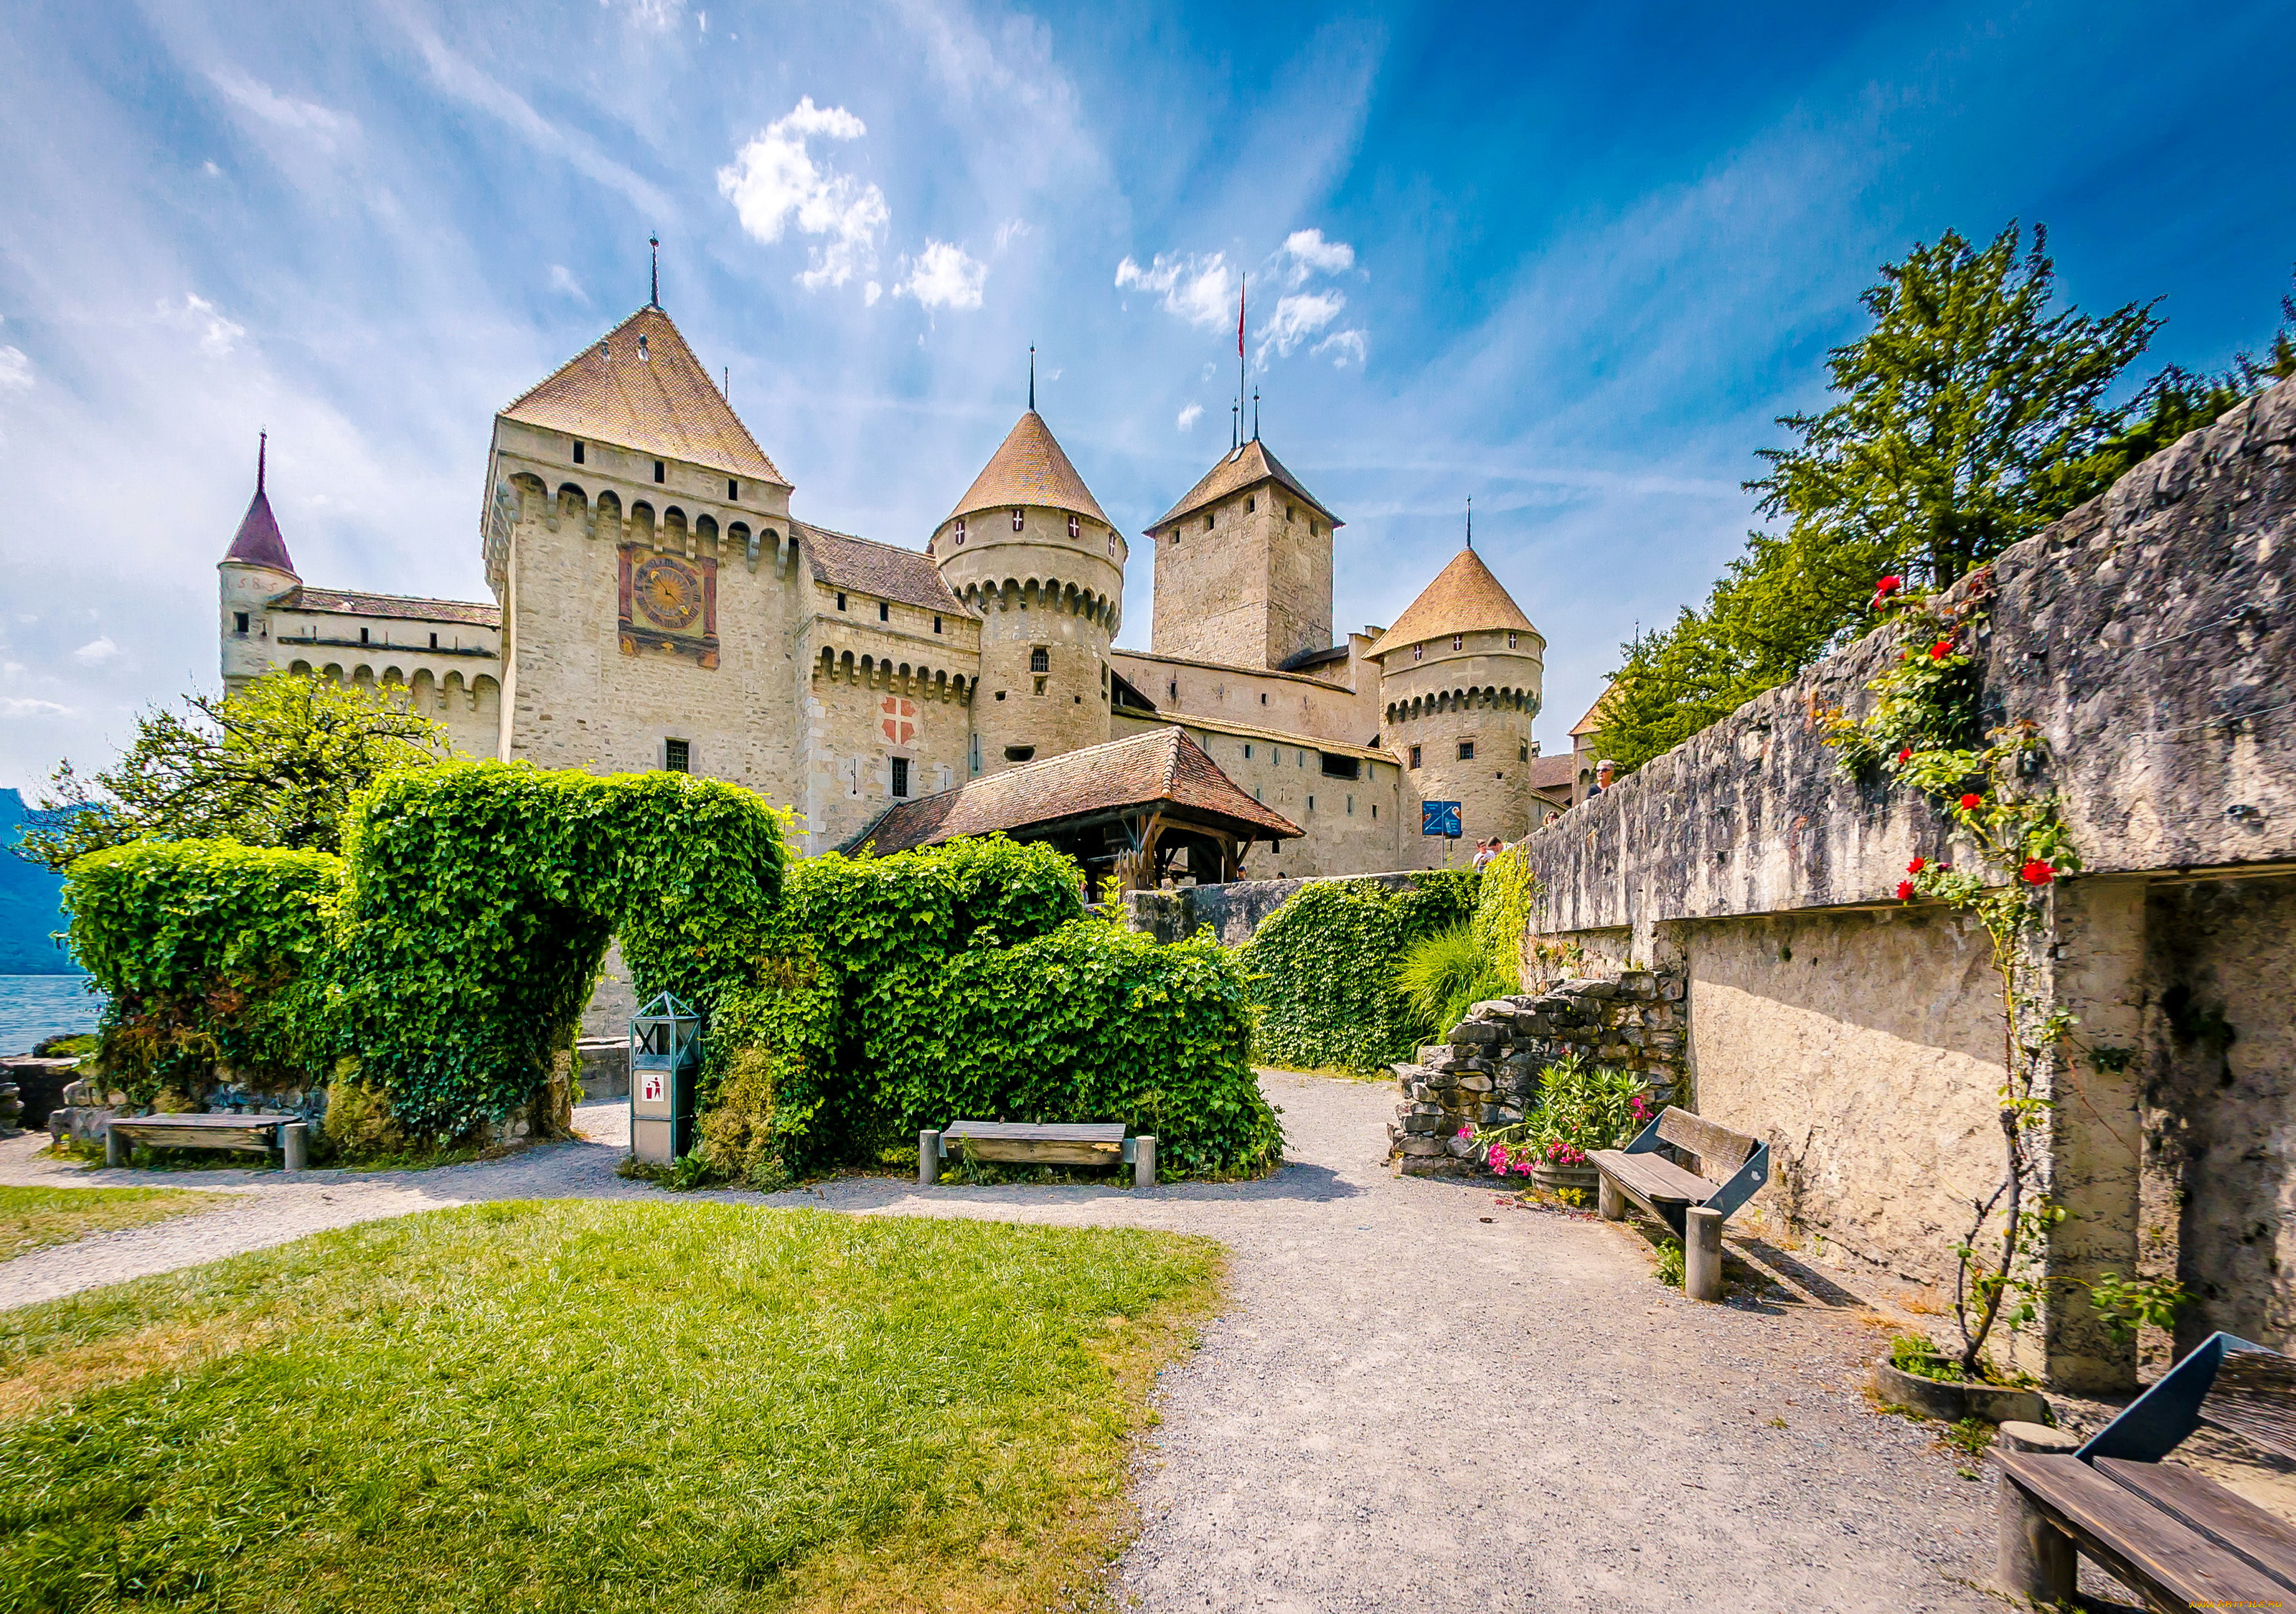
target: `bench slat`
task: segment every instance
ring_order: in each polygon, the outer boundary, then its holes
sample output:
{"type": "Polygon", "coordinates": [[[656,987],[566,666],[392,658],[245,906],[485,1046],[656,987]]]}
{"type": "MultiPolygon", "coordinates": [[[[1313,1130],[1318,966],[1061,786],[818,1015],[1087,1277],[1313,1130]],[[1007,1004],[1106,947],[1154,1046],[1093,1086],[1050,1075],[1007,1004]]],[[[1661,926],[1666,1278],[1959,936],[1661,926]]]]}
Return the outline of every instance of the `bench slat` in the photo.
{"type": "Polygon", "coordinates": [[[2089,1554],[2131,1585],[2151,1587],[2191,1603],[2285,1602],[2287,1589],[2249,1562],[2231,1553],[2074,1456],[2000,1451],[1997,1454],[2005,1474],[2089,1554]]]}
{"type": "Polygon", "coordinates": [[[2200,1408],[2200,1419],[2220,1429],[2254,1441],[2283,1457],[2296,1461],[2296,1361],[2272,1350],[2227,1350],[2200,1408]]]}
{"type": "Polygon", "coordinates": [[[1619,1151],[1596,1151],[1588,1157],[1591,1163],[1625,1187],[1651,1200],[1689,1205],[1702,1205],[1713,1191],[1713,1184],[1651,1152],[1630,1154],[1619,1151]]]}
{"type": "Polygon", "coordinates": [[[1756,1140],[1728,1130],[1700,1116],[1669,1105],[1660,1118],[1659,1136],[1669,1144],[1694,1154],[1699,1161],[1700,1175],[1716,1183],[1726,1181],[1751,1158],[1757,1145],[1756,1140]]]}
{"type": "Polygon", "coordinates": [[[217,1129],[271,1128],[300,1118],[291,1114],[255,1114],[241,1115],[188,1113],[184,1114],[161,1114],[113,1118],[113,1123],[124,1128],[217,1129]]]}
{"type": "Polygon", "coordinates": [[[162,1147],[267,1152],[275,1146],[275,1135],[278,1127],[299,1118],[292,1116],[244,1116],[190,1114],[177,1115],[114,1118],[108,1125],[121,1135],[162,1147]]]}
{"type": "Polygon", "coordinates": [[[961,1120],[951,1123],[942,1133],[944,1139],[968,1138],[1074,1142],[1123,1142],[1126,1129],[1123,1124],[1062,1124],[998,1123],[961,1120]]]}
{"type": "Polygon", "coordinates": [[[2110,1479],[2288,1586],[2296,1591],[2296,1528],[2228,1488],[2181,1464],[2100,1458],[2094,1466],[2110,1479]]]}

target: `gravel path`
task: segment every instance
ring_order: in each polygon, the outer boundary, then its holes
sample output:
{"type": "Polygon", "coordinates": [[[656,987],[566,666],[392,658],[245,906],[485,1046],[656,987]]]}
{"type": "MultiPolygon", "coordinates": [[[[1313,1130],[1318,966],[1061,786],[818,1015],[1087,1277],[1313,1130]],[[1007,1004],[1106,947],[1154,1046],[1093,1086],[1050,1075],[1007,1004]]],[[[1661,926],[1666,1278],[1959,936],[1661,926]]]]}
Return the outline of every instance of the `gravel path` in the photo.
{"type": "MultiPolygon", "coordinates": [[[[1141,1610],[1665,1610],[1701,1604],[1796,1610],[1977,1610],[2002,1606],[1964,1584],[1991,1555],[1990,1484],[1964,1480],[1926,1429],[1872,1413],[1857,1388],[1876,1341],[1857,1298],[1763,1247],[1732,1251],[1771,1260],[1792,1299],[1702,1307],[1656,1284],[1639,1238],[1596,1220],[1517,1208],[1483,1187],[1391,1177],[1382,1164],[1386,1087],[1272,1073],[1264,1085],[1285,1113],[1291,1165],[1267,1183],[1165,1188],[1145,1195],[1089,1188],[940,1189],[924,1196],[892,1179],[859,1179],[747,1201],[873,1214],[937,1214],[1054,1224],[1122,1224],[1214,1235],[1234,1250],[1231,1302],[1194,1355],[1166,1372],[1158,1394],[1163,1421],[1143,1452],[1136,1489],[1142,1525],[1119,1572],[1141,1610]]],[[[486,1199],[650,1194],[615,1177],[624,1111],[603,1104],[577,1112],[586,1142],[537,1148],[504,1160],[420,1173],[314,1172],[288,1186],[277,1174],[90,1172],[33,1158],[38,1139],[0,1143],[0,1181],[197,1185],[250,1193],[238,1208],[80,1241],[0,1264],[0,1308],[278,1243],[324,1227],[486,1199]]]]}

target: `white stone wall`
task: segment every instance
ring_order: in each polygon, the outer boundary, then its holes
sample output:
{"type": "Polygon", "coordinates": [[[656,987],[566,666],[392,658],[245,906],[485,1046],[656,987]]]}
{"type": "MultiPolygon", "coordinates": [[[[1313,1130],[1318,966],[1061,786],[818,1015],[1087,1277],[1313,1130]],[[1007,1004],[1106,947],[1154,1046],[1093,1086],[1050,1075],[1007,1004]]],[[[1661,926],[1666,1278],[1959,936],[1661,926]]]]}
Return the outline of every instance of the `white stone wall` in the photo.
{"type": "Polygon", "coordinates": [[[1209,662],[1169,655],[1119,650],[1111,652],[1118,671],[1163,713],[1213,718],[1282,731],[1352,746],[1368,746],[1382,731],[1376,664],[1360,664],[1362,692],[1345,680],[1356,664],[1335,664],[1336,678],[1209,662]]]}

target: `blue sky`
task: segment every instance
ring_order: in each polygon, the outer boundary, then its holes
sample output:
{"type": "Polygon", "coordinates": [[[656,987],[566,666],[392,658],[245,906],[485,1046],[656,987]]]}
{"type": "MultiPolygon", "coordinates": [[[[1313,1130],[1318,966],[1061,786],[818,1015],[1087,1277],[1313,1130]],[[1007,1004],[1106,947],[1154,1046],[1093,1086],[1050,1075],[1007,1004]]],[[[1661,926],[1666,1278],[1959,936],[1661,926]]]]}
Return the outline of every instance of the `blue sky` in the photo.
{"type": "MultiPolygon", "coordinates": [[[[271,429],[273,498],[304,577],[333,586],[484,598],[475,529],[491,413],[645,299],[645,234],[663,236],[663,300],[795,488],[801,518],[918,547],[1022,406],[1028,345],[1039,348],[1041,406],[1103,504],[1131,530],[1155,518],[1226,447],[1234,387],[1232,277],[1250,274],[1267,441],[1347,521],[1336,557],[1341,625],[1389,621],[1455,550],[1471,495],[1479,546],[1549,641],[1543,742],[1558,750],[1630,632],[1700,598],[1753,518],[1740,486],[1779,413],[1818,401],[1823,351],[1860,328],[1856,299],[1877,265],[1947,227],[1988,235],[2013,217],[2046,222],[2068,296],[2090,307],[2159,296],[2169,322],[2148,361],[2212,365],[2267,337],[2296,250],[2296,152],[2284,108],[2296,13],[2284,4],[1263,9],[1120,3],[1036,10],[864,0],[812,9],[673,0],[449,7],[431,4],[69,5],[34,2],[0,23],[0,784],[36,785],[61,755],[106,759],[141,706],[216,682],[214,566],[248,499],[258,427],[271,429]]],[[[1128,578],[1125,643],[1145,644],[1151,579],[1144,545],[1128,578]]]]}

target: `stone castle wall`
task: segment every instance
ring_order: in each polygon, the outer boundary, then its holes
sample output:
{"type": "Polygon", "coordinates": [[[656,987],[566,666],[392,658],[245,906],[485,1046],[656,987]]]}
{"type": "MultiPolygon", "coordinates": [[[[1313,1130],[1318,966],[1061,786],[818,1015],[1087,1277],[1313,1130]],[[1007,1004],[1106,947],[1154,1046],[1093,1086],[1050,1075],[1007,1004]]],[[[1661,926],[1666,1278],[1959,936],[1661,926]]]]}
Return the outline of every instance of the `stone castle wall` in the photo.
{"type": "Polygon", "coordinates": [[[1158,654],[1247,668],[1275,666],[1293,655],[1330,646],[1332,625],[1332,530],[1330,523],[1277,483],[1267,482],[1228,496],[1158,531],[1155,543],[1152,642],[1158,654]]]}
{"type": "Polygon", "coordinates": [[[1469,845],[1495,835],[1512,842],[1529,832],[1537,803],[1531,793],[1532,725],[1542,706],[1543,642],[1536,633],[1521,632],[1510,650],[1504,630],[1462,634],[1462,647],[1453,651],[1448,636],[1429,642],[1420,660],[1406,644],[1384,652],[1380,686],[1382,743],[1407,763],[1413,790],[1420,799],[1460,801],[1462,836],[1469,845]]]}

